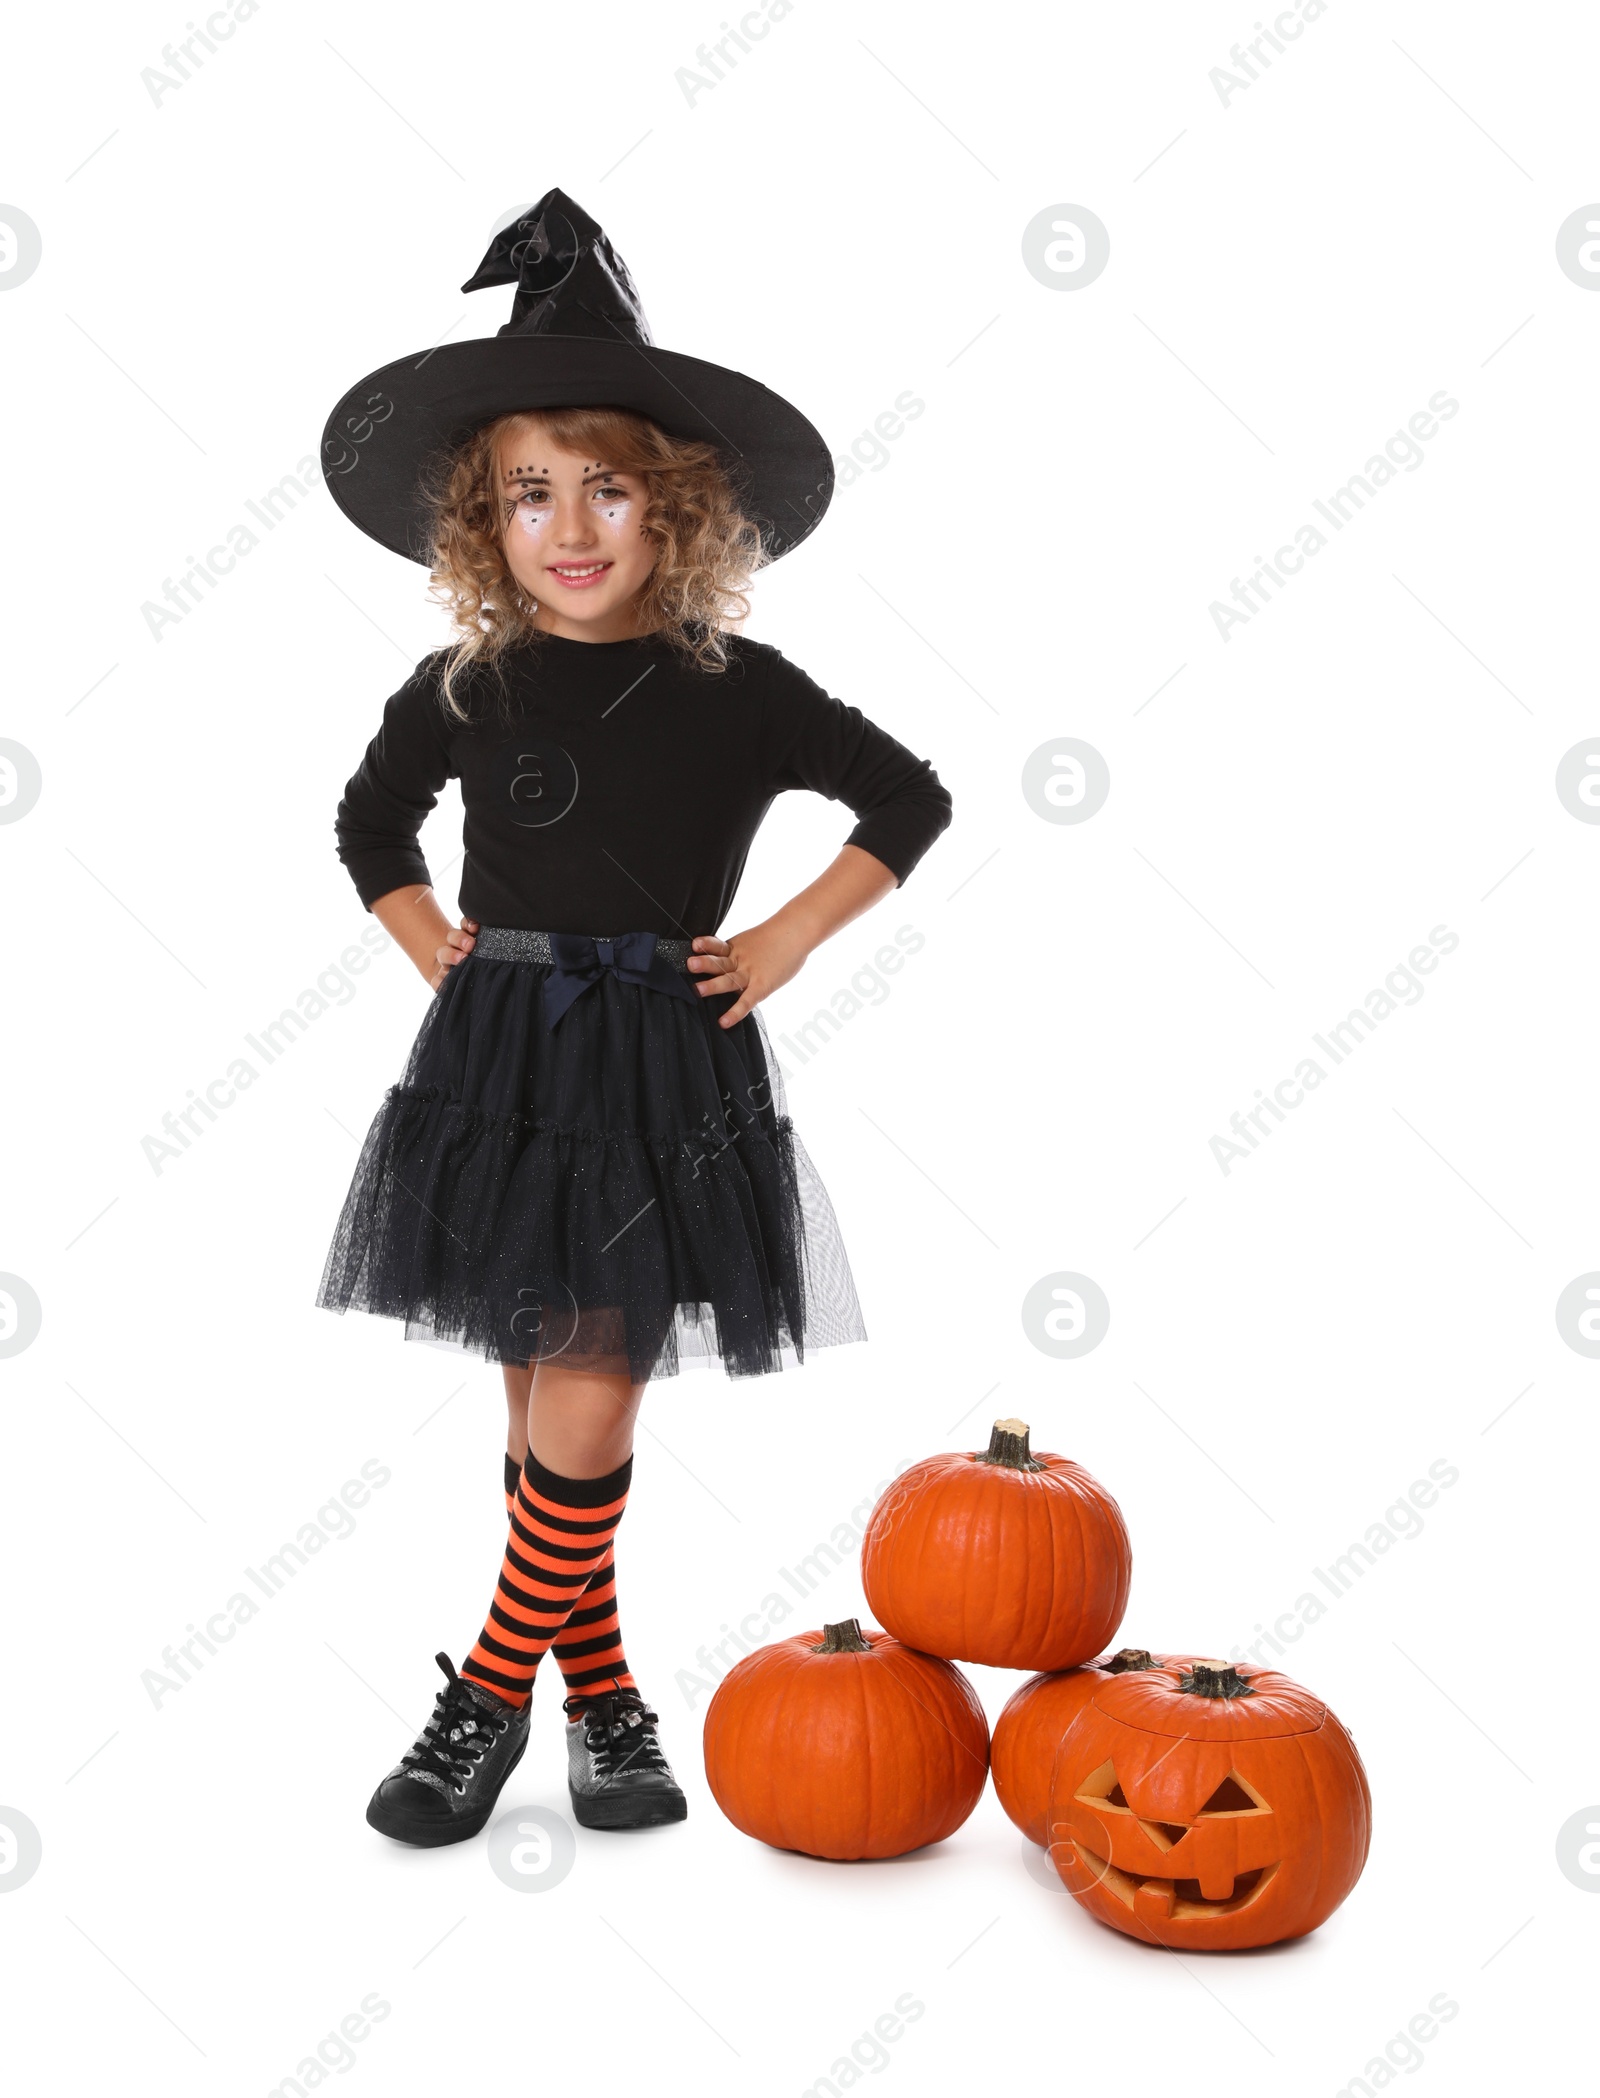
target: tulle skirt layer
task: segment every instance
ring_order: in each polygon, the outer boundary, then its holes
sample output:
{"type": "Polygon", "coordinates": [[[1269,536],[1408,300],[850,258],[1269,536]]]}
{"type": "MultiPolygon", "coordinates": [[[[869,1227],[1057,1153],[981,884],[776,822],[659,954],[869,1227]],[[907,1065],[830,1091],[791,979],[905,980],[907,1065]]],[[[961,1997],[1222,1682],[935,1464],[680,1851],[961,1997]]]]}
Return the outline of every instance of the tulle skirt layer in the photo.
{"type": "Polygon", "coordinates": [[[316,1302],[338,1313],[353,1308],[405,1321],[407,1334],[511,1364],[558,1358],[574,1367],[628,1372],[635,1380],[675,1373],[686,1358],[720,1359],[730,1376],[770,1373],[814,1347],[866,1338],[855,1287],[832,1206],[785,1109],[779,1074],[758,1014],[725,1031],[715,1023],[731,998],[691,1003],[604,973],[549,1031],[541,1004],[546,965],[472,956],[451,970],[427,1011],[399,1083],[390,1090],[367,1135],[325,1265],[316,1302]]]}

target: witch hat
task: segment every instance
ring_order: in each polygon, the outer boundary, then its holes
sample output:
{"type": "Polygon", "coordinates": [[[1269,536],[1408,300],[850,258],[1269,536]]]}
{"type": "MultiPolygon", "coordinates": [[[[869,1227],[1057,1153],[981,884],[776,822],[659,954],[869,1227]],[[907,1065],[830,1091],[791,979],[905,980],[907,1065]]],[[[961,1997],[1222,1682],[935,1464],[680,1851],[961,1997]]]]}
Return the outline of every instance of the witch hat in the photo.
{"type": "Polygon", "coordinates": [[[715,445],[771,559],[792,550],[814,529],[832,497],[833,469],[828,449],[814,426],[783,398],[738,371],[654,346],[634,281],[600,225],[556,187],[495,237],[463,292],[505,284],[516,285],[510,320],[496,335],[437,347],[384,366],[352,386],[328,417],[322,449],[323,472],[336,504],[363,532],[413,561],[430,562],[429,521],[421,485],[425,471],[475,429],[505,413],[554,407],[617,406],[645,414],[670,434],[715,445]]]}

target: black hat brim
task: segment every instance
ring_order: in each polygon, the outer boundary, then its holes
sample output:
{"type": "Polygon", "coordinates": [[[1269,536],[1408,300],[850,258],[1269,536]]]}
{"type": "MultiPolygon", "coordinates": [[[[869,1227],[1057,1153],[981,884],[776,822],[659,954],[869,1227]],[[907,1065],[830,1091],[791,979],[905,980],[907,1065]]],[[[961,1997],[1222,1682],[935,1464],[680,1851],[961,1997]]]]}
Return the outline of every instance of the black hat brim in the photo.
{"type": "Polygon", "coordinates": [[[333,500],[358,528],[391,550],[427,566],[430,559],[430,521],[421,486],[425,472],[476,429],[507,413],[561,407],[623,407],[645,415],[670,434],[718,446],[742,502],[774,560],[800,544],[818,524],[832,495],[834,479],[831,455],[815,427],[781,396],[737,371],[678,353],[617,340],[550,335],[475,339],[399,360],[373,372],[349,390],[328,418],[321,463],[333,500]]]}

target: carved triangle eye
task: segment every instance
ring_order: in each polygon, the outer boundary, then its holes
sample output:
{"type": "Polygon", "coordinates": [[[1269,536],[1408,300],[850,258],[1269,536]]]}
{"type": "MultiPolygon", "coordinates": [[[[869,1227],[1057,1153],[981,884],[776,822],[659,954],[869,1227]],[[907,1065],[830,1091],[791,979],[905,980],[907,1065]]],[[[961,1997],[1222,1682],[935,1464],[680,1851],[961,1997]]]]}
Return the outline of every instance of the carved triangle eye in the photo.
{"type": "Polygon", "coordinates": [[[1260,1811],[1266,1804],[1246,1787],[1236,1774],[1230,1773],[1215,1790],[1201,1810],[1202,1815],[1260,1811]]]}
{"type": "Polygon", "coordinates": [[[1111,1762],[1107,1761],[1083,1780],[1076,1795],[1083,1803],[1127,1813],[1132,1810],[1111,1762]]]}

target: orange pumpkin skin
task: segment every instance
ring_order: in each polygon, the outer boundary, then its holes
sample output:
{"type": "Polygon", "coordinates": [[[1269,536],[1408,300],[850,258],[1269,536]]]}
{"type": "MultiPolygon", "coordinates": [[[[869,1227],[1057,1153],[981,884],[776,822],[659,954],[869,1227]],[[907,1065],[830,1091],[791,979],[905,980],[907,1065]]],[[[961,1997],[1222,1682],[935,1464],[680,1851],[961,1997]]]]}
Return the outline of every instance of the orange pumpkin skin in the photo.
{"type": "Polygon", "coordinates": [[[1243,1674],[1217,1663],[1196,1665],[1191,1675],[1164,1671],[1124,1675],[1096,1689],[1060,1744],[1051,1787],[1049,1856],[1068,1890],[1099,1920],[1144,1942],[1177,1950],[1251,1948],[1305,1935],[1325,1920],[1353,1888],[1367,1859],[1371,1820],[1370,1791],[1355,1744],[1323,1701],[1274,1670],[1243,1674]],[[1226,1687],[1197,1695],[1182,1686],[1199,1677],[1226,1687]]]}
{"type": "Polygon", "coordinates": [[[998,1717],[991,1743],[991,1768],[996,1795],[1009,1818],[1035,1845],[1047,1846],[1050,1788],[1056,1753],[1068,1728],[1100,1685],[1134,1669],[1152,1666],[1179,1671],[1189,1666],[1193,1656],[1160,1654],[1125,1648],[1117,1655],[1104,1655],[1080,1668],[1034,1675],[1013,1694],[998,1717]]]}
{"type": "Polygon", "coordinates": [[[948,1837],[968,1818],[984,1789],[988,1767],[988,1729],[983,1709],[970,1683],[948,1662],[910,1650],[882,1631],[861,1632],[853,1621],[767,1645],[739,1662],[719,1686],[707,1711],[704,1730],[705,1767],[710,1788],[724,1814],[743,1832],[769,1845],[834,1860],[895,1857],[948,1837]]]}
{"type": "Polygon", "coordinates": [[[1081,1466],[1059,1455],[1030,1452],[1025,1423],[997,1422],[989,1451],[938,1455],[911,1466],[885,1492],[870,1517],[862,1548],[862,1582],[872,1612],[894,1636],[920,1651],[962,1661],[1027,1670],[1057,1671],[1077,1667],[1105,1647],[1125,1612],[1132,1556],[1117,1502],[1081,1466]]]}

